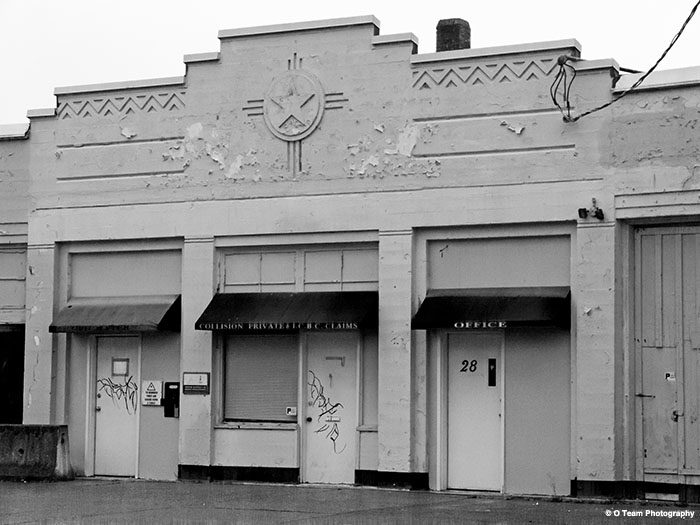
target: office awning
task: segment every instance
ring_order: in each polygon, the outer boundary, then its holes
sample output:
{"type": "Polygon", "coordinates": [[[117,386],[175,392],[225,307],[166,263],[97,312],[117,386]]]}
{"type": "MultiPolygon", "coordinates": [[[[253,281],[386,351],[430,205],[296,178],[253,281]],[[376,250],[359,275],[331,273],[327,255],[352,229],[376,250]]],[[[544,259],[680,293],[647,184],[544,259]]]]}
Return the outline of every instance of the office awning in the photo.
{"type": "Polygon", "coordinates": [[[377,326],[378,310],[378,292],[348,291],[342,292],[257,293],[226,293],[216,294],[195,324],[195,329],[244,333],[294,331],[299,329],[322,330],[340,330],[373,327],[377,326]]]}
{"type": "Polygon", "coordinates": [[[67,305],[59,311],[49,328],[50,332],[116,333],[133,332],[168,331],[180,332],[181,306],[180,295],[174,296],[145,297],[141,298],[123,298],[117,297],[96,299],[67,305]]]}
{"type": "Polygon", "coordinates": [[[523,287],[521,288],[501,288],[431,291],[422,303],[412,320],[412,329],[456,328],[461,329],[502,328],[518,326],[553,326],[568,327],[570,323],[570,291],[568,287],[523,287]]]}

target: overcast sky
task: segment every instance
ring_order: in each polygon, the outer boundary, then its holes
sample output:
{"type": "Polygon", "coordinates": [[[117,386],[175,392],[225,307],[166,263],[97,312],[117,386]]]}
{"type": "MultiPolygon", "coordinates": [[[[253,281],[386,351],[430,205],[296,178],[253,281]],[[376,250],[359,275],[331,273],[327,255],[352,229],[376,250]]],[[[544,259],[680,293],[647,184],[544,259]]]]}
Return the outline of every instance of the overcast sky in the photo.
{"type": "MultiPolygon", "coordinates": [[[[546,0],[444,0],[354,0],[347,2],[328,0],[118,0],[0,0],[0,124],[23,123],[28,109],[55,108],[54,87],[184,75],[183,54],[219,51],[218,30],[224,29],[373,14],[380,20],[382,35],[411,32],[419,37],[419,54],[435,51],[435,27],[439,19],[459,17],[468,20],[472,29],[472,47],[476,48],[574,38],[581,42],[584,59],[615,58],[622,67],[645,70],[654,63],[679,29],[698,0],[588,0],[584,2],[566,2],[546,0]]],[[[700,16],[699,12],[659,69],[700,66],[700,16]]]]}

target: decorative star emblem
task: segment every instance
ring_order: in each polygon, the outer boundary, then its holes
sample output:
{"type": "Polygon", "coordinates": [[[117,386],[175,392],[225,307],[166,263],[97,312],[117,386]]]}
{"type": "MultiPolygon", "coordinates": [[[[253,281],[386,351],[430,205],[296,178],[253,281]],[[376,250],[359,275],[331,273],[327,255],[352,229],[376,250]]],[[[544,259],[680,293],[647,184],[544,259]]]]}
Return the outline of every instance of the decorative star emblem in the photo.
{"type": "Polygon", "coordinates": [[[273,81],[263,105],[265,120],[271,132],[279,138],[288,141],[296,141],[304,138],[314,131],[321,119],[324,106],[323,91],[319,81],[306,71],[295,70],[287,72],[273,81]]]}

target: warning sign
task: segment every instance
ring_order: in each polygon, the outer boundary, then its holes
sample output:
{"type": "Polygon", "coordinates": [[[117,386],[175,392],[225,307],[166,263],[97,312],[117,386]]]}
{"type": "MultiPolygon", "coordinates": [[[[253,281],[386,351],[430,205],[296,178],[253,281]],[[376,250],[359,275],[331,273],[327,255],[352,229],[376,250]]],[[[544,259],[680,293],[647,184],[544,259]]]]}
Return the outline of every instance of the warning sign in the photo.
{"type": "Polygon", "coordinates": [[[163,381],[147,380],[142,382],[142,406],[160,406],[161,404],[162,391],[163,381]]]}

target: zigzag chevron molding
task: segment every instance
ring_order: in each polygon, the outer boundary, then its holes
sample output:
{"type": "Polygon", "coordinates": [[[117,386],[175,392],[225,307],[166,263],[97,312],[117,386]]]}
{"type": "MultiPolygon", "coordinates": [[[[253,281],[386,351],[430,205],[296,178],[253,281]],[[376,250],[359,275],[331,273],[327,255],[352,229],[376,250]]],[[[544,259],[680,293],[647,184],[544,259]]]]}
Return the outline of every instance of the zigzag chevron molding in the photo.
{"type": "Polygon", "coordinates": [[[182,110],[185,106],[184,97],[185,91],[178,92],[152,93],[83,99],[79,99],[62,102],[59,105],[57,115],[59,119],[87,118],[92,117],[122,117],[132,114],[182,110]]]}
{"type": "Polygon", "coordinates": [[[423,68],[413,71],[413,89],[430,89],[438,87],[474,86],[523,80],[527,81],[539,80],[549,76],[557,66],[556,58],[548,58],[526,61],[515,61],[504,63],[497,63],[461,66],[423,68]]]}

